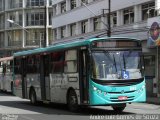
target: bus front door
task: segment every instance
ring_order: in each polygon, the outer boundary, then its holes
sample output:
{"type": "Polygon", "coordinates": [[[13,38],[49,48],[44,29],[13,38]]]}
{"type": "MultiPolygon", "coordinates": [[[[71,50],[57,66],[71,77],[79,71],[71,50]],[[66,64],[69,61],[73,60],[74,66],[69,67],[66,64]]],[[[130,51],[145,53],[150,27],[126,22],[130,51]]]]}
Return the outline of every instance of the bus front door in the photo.
{"type": "Polygon", "coordinates": [[[40,72],[40,77],[41,83],[40,81],[41,89],[41,96],[42,100],[50,100],[50,88],[49,73],[49,55],[43,55],[41,56],[40,65],[41,63],[40,67],[41,65],[40,72]]]}
{"type": "Polygon", "coordinates": [[[87,55],[87,51],[85,50],[81,50],[79,54],[79,59],[80,57],[79,62],[79,67],[80,65],[79,70],[79,76],[80,80],[79,78],[80,84],[80,100],[82,104],[87,104],[88,102],[88,88],[89,84],[88,86],[89,82],[87,78],[88,78],[87,74],[88,72],[87,68],[88,70],[87,64],[88,66],[87,61],[88,63],[87,55]]]}

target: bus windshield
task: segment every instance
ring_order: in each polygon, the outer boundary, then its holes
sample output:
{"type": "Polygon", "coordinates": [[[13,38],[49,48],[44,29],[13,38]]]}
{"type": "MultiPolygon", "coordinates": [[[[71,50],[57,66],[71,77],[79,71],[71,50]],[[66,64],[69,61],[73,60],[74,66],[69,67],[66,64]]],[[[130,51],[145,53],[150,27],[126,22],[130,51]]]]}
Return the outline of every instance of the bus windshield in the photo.
{"type": "Polygon", "coordinates": [[[137,51],[134,51],[130,50],[132,51],[93,51],[92,54],[92,78],[102,80],[122,80],[127,79],[125,80],[134,79],[139,79],[143,77],[143,72],[142,72],[144,67],[143,65],[143,61],[141,56],[141,52],[137,51]]]}

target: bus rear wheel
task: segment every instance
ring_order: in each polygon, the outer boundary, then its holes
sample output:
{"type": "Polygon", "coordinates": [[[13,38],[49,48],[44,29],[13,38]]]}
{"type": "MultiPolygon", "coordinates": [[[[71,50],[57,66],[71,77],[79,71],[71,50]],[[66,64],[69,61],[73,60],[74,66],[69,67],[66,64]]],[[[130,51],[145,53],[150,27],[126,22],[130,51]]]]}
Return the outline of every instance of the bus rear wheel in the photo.
{"type": "Polygon", "coordinates": [[[37,101],[36,96],[36,94],[34,90],[31,90],[30,95],[30,102],[31,104],[36,105],[37,101]]]}
{"type": "Polygon", "coordinates": [[[76,94],[74,90],[70,90],[68,94],[67,101],[68,109],[73,112],[76,112],[78,109],[78,100],[76,94]]]}

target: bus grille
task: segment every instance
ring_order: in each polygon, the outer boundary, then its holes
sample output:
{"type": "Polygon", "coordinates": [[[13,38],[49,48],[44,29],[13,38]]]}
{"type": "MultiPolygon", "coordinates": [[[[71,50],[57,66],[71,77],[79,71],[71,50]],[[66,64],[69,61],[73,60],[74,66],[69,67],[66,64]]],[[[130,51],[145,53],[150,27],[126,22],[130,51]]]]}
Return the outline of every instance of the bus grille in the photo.
{"type": "Polygon", "coordinates": [[[111,102],[119,102],[130,101],[134,100],[134,96],[129,96],[127,100],[118,100],[118,97],[112,97],[110,98],[111,102]]]}
{"type": "MultiPolygon", "coordinates": [[[[107,92],[110,94],[123,94],[120,92],[107,92]]],[[[124,93],[131,93],[135,92],[135,90],[133,91],[124,91],[124,93]]]]}

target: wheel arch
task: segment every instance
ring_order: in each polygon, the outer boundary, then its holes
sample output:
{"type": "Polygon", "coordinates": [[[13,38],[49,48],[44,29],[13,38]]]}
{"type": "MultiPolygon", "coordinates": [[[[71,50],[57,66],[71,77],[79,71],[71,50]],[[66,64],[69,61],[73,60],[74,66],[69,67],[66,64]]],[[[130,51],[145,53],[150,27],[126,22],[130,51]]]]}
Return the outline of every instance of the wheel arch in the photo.
{"type": "Polygon", "coordinates": [[[68,99],[69,93],[70,91],[74,91],[76,95],[78,102],[78,104],[80,104],[79,93],[78,95],[77,90],[72,87],[69,87],[67,91],[66,98],[66,105],[68,103],[68,99]]]}
{"type": "Polygon", "coordinates": [[[10,85],[11,93],[14,94],[14,84],[12,80],[10,83],[10,85]]]}
{"type": "Polygon", "coordinates": [[[36,93],[35,89],[32,85],[29,90],[29,99],[31,96],[31,92],[34,91],[36,95],[36,93]]]}

